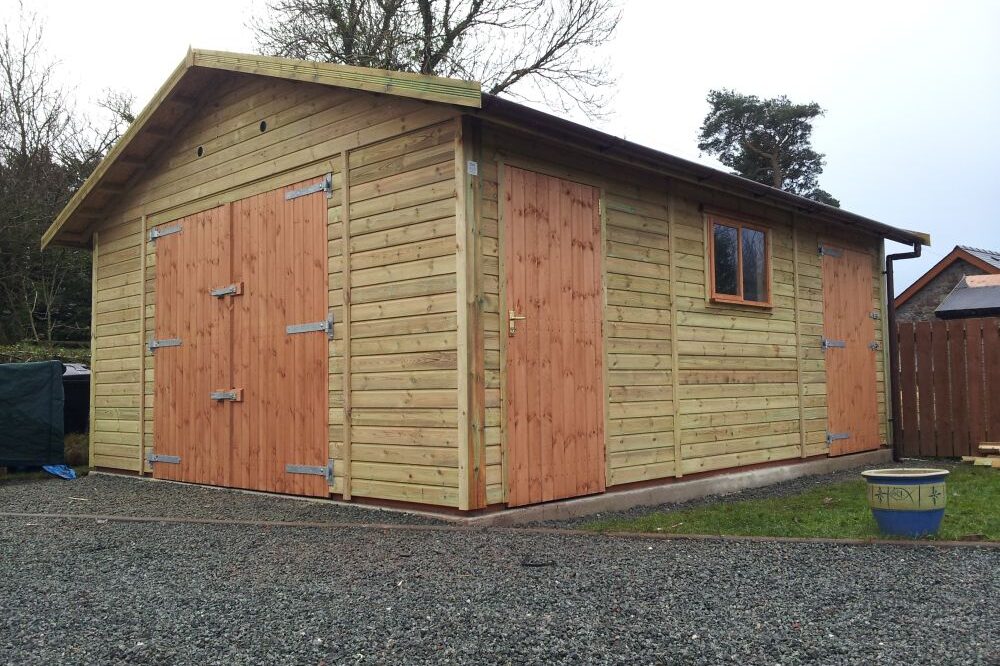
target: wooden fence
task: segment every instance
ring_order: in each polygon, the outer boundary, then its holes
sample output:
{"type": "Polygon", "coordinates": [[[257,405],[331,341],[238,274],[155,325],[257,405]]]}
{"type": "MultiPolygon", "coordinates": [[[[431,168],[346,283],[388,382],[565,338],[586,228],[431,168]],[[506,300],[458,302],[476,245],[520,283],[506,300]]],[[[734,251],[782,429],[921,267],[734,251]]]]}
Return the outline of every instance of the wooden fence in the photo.
{"type": "Polygon", "coordinates": [[[949,456],[978,455],[978,445],[985,441],[1000,441],[1000,317],[943,321],[899,322],[897,326],[900,360],[900,376],[894,384],[901,392],[902,422],[899,432],[903,456],[949,456]]]}

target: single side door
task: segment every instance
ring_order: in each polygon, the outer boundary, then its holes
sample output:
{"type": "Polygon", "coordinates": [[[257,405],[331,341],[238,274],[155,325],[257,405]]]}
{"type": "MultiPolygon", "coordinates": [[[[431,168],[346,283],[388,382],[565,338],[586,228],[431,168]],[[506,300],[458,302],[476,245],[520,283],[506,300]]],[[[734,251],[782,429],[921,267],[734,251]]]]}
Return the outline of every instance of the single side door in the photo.
{"type": "Polygon", "coordinates": [[[875,328],[878,322],[871,317],[873,305],[873,272],[871,255],[837,244],[822,245],[823,313],[823,348],[827,380],[828,438],[831,456],[876,449],[880,446],[878,420],[876,362],[875,328]]]}
{"type": "Polygon", "coordinates": [[[504,244],[506,357],[505,412],[508,465],[508,505],[516,506],[600,492],[605,489],[605,433],[604,416],[602,248],[599,190],[590,186],[508,166],[504,170],[504,244]]]}

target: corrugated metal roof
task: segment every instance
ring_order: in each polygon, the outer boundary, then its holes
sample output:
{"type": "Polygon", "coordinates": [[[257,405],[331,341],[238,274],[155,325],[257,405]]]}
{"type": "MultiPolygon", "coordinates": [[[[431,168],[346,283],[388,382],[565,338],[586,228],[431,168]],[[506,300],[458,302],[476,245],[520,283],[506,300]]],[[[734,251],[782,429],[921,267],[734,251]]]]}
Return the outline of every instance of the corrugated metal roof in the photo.
{"type": "Polygon", "coordinates": [[[935,310],[935,315],[940,318],[954,318],[966,316],[985,316],[995,314],[1000,314],[1000,275],[965,276],[935,310]]]}
{"type": "Polygon", "coordinates": [[[1000,269],[1000,251],[995,251],[959,245],[958,247],[992,265],[1000,269]]]}

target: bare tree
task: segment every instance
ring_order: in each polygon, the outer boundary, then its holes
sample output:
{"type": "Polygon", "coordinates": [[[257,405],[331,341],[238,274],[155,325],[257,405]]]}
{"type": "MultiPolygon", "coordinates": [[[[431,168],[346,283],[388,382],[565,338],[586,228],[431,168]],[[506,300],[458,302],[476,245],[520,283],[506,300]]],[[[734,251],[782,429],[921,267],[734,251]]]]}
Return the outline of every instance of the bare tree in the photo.
{"type": "Polygon", "coordinates": [[[56,82],[56,64],[45,57],[43,27],[33,16],[21,14],[19,31],[12,32],[8,25],[0,34],[0,340],[53,341],[57,336],[83,338],[89,327],[90,256],[87,252],[65,248],[41,252],[39,242],[43,232],[123,131],[131,117],[131,97],[107,92],[99,107],[110,117],[96,122],[74,111],[67,91],[56,82]]]}
{"type": "Polygon", "coordinates": [[[272,55],[478,80],[491,95],[505,94],[565,111],[576,107],[591,116],[602,116],[606,91],[613,82],[606,62],[598,56],[600,48],[612,38],[620,18],[616,0],[270,0],[265,16],[252,22],[260,51],[272,55]]]}

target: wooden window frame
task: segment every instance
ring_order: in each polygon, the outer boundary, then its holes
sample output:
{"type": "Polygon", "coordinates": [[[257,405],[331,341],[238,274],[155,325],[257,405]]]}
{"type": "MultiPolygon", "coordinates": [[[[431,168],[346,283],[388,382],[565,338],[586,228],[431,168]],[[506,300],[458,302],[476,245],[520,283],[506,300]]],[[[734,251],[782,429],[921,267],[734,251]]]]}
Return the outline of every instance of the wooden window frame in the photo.
{"type": "Polygon", "coordinates": [[[773,308],[773,296],[771,266],[772,229],[768,227],[724,214],[706,213],[705,217],[708,248],[708,265],[710,298],[712,302],[747,306],[761,308],[773,308]],[[743,277],[743,228],[749,228],[763,233],[765,242],[764,253],[764,269],[767,301],[746,300],[743,296],[744,292],[743,277]],[[737,287],[738,295],[719,293],[716,288],[714,224],[737,228],[737,287]]]}

